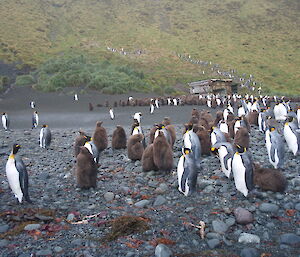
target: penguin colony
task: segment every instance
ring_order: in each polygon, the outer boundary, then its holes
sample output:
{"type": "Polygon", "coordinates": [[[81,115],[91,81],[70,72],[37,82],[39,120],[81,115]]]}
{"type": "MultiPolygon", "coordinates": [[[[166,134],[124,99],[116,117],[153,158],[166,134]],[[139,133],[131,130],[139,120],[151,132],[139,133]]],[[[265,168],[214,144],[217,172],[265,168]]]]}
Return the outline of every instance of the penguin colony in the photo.
{"type": "MultiPolygon", "coordinates": [[[[167,99],[150,99],[150,114],[154,113],[154,108],[159,110],[164,103],[175,106],[183,104],[206,104],[209,108],[223,107],[223,111],[218,111],[215,118],[209,111],[202,111],[195,108],[191,110],[191,116],[183,128],[181,156],[177,164],[178,190],[186,196],[197,193],[197,177],[201,170],[201,160],[206,155],[215,154],[220,161],[220,168],[228,179],[233,178],[236,189],[246,197],[253,191],[254,185],[258,185],[262,190],[284,191],[287,183],[281,170],[284,166],[285,147],[284,138],[288,149],[295,156],[300,155],[300,132],[299,128],[300,114],[299,107],[293,110],[288,102],[283,98],[279,99],[265,96],[257,98],[251,95],[242,96],[238,95],[222,96],[214,95],[203,96],[167,99]],[[260,167],[252,158],[249,147],[251,139],[250,124],[258,127],[259,131],[265,134],[265,144],[270,163],[275,169],[260,167]],[[275,106],[271,108],[271,101],[275,101],[275,106]]],[[[143,171],[147,172],[151,170],[158,171],[168,174],[174,168],[173,157],[173,146],[176,139],[175,129],[168,117],[153,126],[149,135],[144,135],[142,127],[142,112],[137,112],[132,117],[132,128],[128,140],[124,128],[117,126],[112,136],[112,150],[123,149],[127,147],[128,157],[131,161],[141,160],[143,171]],[[148,146],[145,142],[149,136],[148,146]]],[[[78,187],[85,189],[97,186],[97,170],[102,151],[108,147],[108,139],[106,130],[102,125],[103,121],[97,121],[92,138],[81,130],[75,141],[74,147],[75,165],[75,175],[78,187]]],[[[20,203],[24,200],[31,202],[29,196],[28,175],[22,159],[17,155],[20,145],[14,144],[10,155],[7,161],[6,170],[7,177],[11,190],[20,203]]],[[[40,147],[49,148],[51,141],[51,132],[47,125],[43,125],[40,132],[40,147]]],[[[4,130],[9,130],[9,121],[7,113],[2,113],[2,123],[4,130]]],[[[32,119],[32,128],[38,127],[38,112],[34,111],[32,119]]],[[[129,98],[127,104],[132,105],[138,104],[136,100],[129,98]]],[[[30,107],[35,109],[35,104],[30,103],[30,107]]],[[[110,113],[110,118],[114,120],[114,114],[110,113]]],[[[78,97],[76,94],[73,100],[78,101],[78,97]]]]}

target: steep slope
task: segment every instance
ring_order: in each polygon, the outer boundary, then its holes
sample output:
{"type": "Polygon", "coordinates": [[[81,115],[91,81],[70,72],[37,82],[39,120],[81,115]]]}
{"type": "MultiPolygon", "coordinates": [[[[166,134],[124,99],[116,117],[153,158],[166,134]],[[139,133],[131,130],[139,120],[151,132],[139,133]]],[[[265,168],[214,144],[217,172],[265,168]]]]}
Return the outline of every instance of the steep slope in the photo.
{"type": "Polygon", "coordinates": [[[70,51],[85,51],[101,58],[114,58],[115,53],[107,51],[107,47],[118,49],[123,48],[128,54],[120,59],[142,69],[154,79],[166,79],[167,83],[185,82],[192,79],[205,78],[202,74],[202,69],[197,65],[181,61],[177,56],[177,53],[189,55],[194,59],[209,61],[220,66],[224,70],[235,69],[241,74],[253,74],[256,80],[262,82],[265,89],[277,93],[298,93],[300,85],[299,78],[300,56],[299,46],[300,34],[299,1],[295,0],[282,1],[276,0],[243,0],[183,1],[157,0],[153,1],[125,0],[6,0],[2,0],[0,8],[1,21],[0,34],[0,58],[9,61],[21,61],[32,66],[36,66],[54,54],[70,51]],[[138,50],[142,50],[142,54],[136,54],[138,50]]]}

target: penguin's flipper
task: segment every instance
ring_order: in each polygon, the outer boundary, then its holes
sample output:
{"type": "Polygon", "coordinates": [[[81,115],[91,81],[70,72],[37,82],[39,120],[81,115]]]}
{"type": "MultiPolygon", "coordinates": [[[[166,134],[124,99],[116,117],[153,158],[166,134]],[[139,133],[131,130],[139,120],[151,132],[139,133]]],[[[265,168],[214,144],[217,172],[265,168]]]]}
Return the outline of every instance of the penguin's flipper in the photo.
{"type": "Polygon", "coordinates": [[[186,183],[189,175],[189,171],[188,167],[184,167],[184,170],[182,174],[181,180],[181,184],[180,186],[183,192],[186,193],[185,190],[186,192],[186,183]]]}
{"type": "Polygon", "coordinates": [[[275,148],[272,144],[271,146],[270,153],[270,157],[273,163],[274,161],[275,163],[275,148]]]}
{"type": "Polygon", "coordinates": [[[26,167],[22,159],[17,156],[15,158],[15,164],[16,168],[19,173],[19,177],[20,185],[23,195],[26,201],[30,203],[32,202],[30,199],[28,191],[28,175],[26,167]]]}
{"type": "Polygon", "coordinates": [[[233,157],[232,156],[229,152],[224,158],[224,165],[226,170],[228,170],[229,169],[228,164],[228,160],[233,157]]]}

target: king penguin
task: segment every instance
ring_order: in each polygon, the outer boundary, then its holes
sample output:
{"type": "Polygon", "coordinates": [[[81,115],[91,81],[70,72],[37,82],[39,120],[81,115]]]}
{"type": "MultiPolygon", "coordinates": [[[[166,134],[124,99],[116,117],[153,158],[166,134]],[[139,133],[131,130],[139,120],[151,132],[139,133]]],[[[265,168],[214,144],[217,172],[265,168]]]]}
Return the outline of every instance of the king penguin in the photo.
{"type": "Polygon", "coordinates": [[[284,131],[284,136],[287,143],[289,149],[294,155],[295,156],[300,153],[300,133],[298,132],[298,128],[295,122],[293,120],[295,119],[291,116],[290,115],[287,119],[286,123],[285,123],[283,131],[284,131]]]}
{"type": "Polygon", "coordinates": [[[4,129],[5,130],[9,130],[10,121],[9,120],[7,113],[4,112],[2,115],[2,125],[4,129]]]}
{"type": "Polygon", "coordinates": [[[37,127],[39,123],[39,119],[38,112],[36,111],[34,111],[32,117],[32,128],[37,128],[37,127]]]}
{"type": "Polygon", "coordinates": [[[271,126],[266,130],[265,135],[265,141],[270,163],[274,166],[275,169],[280,168],[282,168],[284,164],[284,143],[282,137],[275,128],[274,126],[271,126]]]}
{"type": "Polygon", "coordinates": [[[229,178],[231,173],[232,159],[234,154],[234,150],[232,145],[231,144],[226,142],[221,142],[223,143],[218,143],[213,146],[212,145],[211,151],[213,152],[216,150],[218,150],[218,157],[220,161],[222,172],[229,178]]]}
{"type": "Polygon", "coordinates": [[[190,149],[187,148],[183,148],[183,154],[180,158],[178,162],[177,168],[178,184],[178,190],[184,194],[185,196],[189,196],[191,194],[196,191],[197,177],[197,173],[195,163],[194,156],[190,149]]]}
{"type": "Polygon", "coordinates": [[[22,203],[23,197],[24,197],[27,202],[31,203],[28,192],[28,175],[25,164],[23,163],[22,159],[18,156],[17,155],[18,150],[22,147],[18,144],[14,144],[13,147],[11,154],[9,156],[8,160],[6,164],[6,173],[9,185],[16,198],[18,199],[19,203],[22,203]]]}
{"type": "Polygon", "coordinates": [[[94,143],[91,137],[89,142],[88,140],[84,145],[84,147],[86,147],[89,151],[93,157],[95,163],[98,164],[99,160],[100,151],[99,153],[98,149],[94,143]]]}
{"type": "Polygon", "coordinates": [[[48,148],[50,146],[51,142],[51,132],[48,126],[49,125],[43,125],[40,132],[40,147],[43,148],[48,148]]]}
{"type": "Polygon", "coordinates": [[[212,146],[216,144],[217,143],[227,142],[226,138],[224,134],[220,129],[216,127],[212,127],[212,130],[210,136],[211,140],[211,144],[212,146]]]}
{"type": "Polygon", "coordinates": [[[184,148],[191,149],[192,153],[193,154],[196,168],[199,169],[201,168],[201,144],[199,138],[195,132],[193,130],[193,124],[189,123],[186,128],[186,131],[183,136],[183,142],[184,148]]]}
{"type": "Polygon", "coordinates": [[[109,110],[109,112],[111,120],[114,120],[115,116],[114,115],[114,111],[111,107],[109,110]]]}
{"type": "Polygon", "coordinates": [[[238,145],[237,146],[237,150],[232,159],[232,170],[234,178],[235,185],[237,190],[241,192],[246,198],[248,194],[254,187],[253,180],[253,165],[251,156],[248,151],[244,148],[238,145]]]}

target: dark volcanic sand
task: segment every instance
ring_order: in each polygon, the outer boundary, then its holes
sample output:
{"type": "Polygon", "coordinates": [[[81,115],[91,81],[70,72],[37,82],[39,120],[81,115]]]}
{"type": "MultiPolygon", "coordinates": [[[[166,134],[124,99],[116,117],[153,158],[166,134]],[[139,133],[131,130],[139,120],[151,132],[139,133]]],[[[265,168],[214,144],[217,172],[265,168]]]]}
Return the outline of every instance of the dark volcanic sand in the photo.
{"type": "Polygon", "coordinates": [[[8,93],[3,96],[0,95],[0,112],[7,112],[10,118],[11,125],[11,129],[26,129],[31,128],[31,119],[33,111],[29,106],[30,101],[35,101],[36,105],[36,109],[39,113],[40,125],[46,123],[51,128],[71,128],[75,129],[84,128],[94,128],[96,120],[102,120],[105,126],[116,126],[114,125],[130,126],[132,121],[132,115],[136,112],[143,112],[142,125],[152,125],[156,122],[160,121],[167,116],[171,117],[173,123],[180,124],[184,124],[190,115],[191,106],[164,106],[154,113],[154,115],[150,115],[149,110],[149,106],[139,106],[133,107],[127,106],[114,108],[115,120],[111,120],[109,114],[109,108],[105,107],[96,107],[97,103],[104,105],[107,99],[112,107],[115,101],[123,100],[127,100],[129,95],[135,98],[155,97],[155,94],[148,94],[136,93],[125,95],[105,95],[95,91],[90,91],[84,95],[79,94],[79,101],[73,101],[74,93],[69,92],[65,93],[48,93],[38,92],[26,87],[13,87],[8,93]],[[94,111],[89,111],[89,103],[93,103],[94,111]]]}

